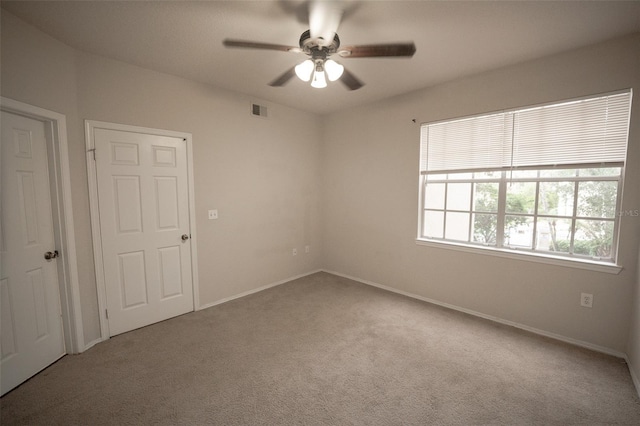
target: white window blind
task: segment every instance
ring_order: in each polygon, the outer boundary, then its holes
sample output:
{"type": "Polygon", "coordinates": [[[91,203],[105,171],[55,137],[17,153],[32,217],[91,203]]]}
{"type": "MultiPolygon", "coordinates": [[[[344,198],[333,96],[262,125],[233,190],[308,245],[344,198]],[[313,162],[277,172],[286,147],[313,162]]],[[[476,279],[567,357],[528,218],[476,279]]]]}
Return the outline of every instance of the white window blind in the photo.
{"type": "Polygon", "coordinates": [[[436,172],[440,173],[452,171],[577,164],[593,164],[625,162],[631,101],[631,90],[625,92],[566,102],[423,125],[421,129],[421,154],[420,169],[422,173],[436,172]]]}
{"type": "Polygon", "coordinates": [[[513,156],[512,165],[516,167],[529,166],[591,163],[624,162],[626,155],[627,140],[630,106],[630,92],[619,94],[524,110],[515,112],[514,121],[513,156]]]}
{"type": "Polygon", "coordinates": [[[431,124],[423,125],[421,130],[422,158],[422,171],[439,171],[490,168],[500,168],[509,164],[511,156],[511,150],[508,142],[511,138],[512,128],[512,117],[502,113],[494,114],[431,124]]]}

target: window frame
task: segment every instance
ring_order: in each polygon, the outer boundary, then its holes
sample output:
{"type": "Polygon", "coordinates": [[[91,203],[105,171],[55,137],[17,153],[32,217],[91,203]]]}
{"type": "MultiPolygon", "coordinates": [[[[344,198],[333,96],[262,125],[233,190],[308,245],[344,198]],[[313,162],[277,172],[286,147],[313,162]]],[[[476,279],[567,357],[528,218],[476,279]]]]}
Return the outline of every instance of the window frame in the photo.
{"type": "MultiPolygon", "coordinates": [[[[474,176],[463,178],[438,178],[430,179],[429,176],[440,173],[425,174],[421,176],[420,189],[421,196],[420,219],[417,241],[424,242],[463,245],[472,248],[502,250],[562,259],[570,261],[577,260],[591,263],[616,266],[619,231],[619,219],[617,215],[610,217],[601,217],[578,215],[579,182],[615,182],[617,186],[615,212],[620,210],[621,193],[624,170],[624,163],[611,163],[606,166],[619,168],[621,173],[601,176],[580,176],[577,172],[572,176],[557,177],[541,176],[540,172],[550,168],[527,168],[536,172],[536,176],[516,177],[509,176],[510,172],[502,170],[476,170],[475,173],[485,173],[490,172],[499,173],[497,177],[478,178],[474,176]],[[611,247],[611,256],[604,259],[574,252],[574,243],[578,220],[599,220],[613,223],[611,247]],[[537,248],[539,218],[556,218],[571,221],[570,232],[570,252],[556,252],[537,248]],[[556,214],[540,213],[539,205],[540,199],[540,184],[550,182],[569,183],[573,185],[571,214],[556,214]],[[535,184],[535,196],[533,212],[511,212],[507,210],[506,195],[508,185],[519,182],[535,184]],[[532,218],[532,236],[530,247],[510,245],[506,242],[505,221],[507,216],[516,216],[532,218]],[[473,222],[475,214],[488,214],[496,216],[496,228],[495,245],[484,242],[473,241],[473,222]],[[475,185],[479,183],[498,183],[497,207],[495,211],[479,211],[474,204],[475,185]],[[469,215],[466,241],[447,238],[447,213],[463,213],[469,215]],[[470,184],[469,208],[465,210],[447,207],[447,196],[449,184],[470,184]],[[424,236],[425,215],[428,212],[443,212],[443,224],[442,237],[424,236]],[[442,208],[427,207],[424,202],[428,184],[445,184],[442,208]]],[[[586,166],[557,168],[552,170],[583,170],[586,166]]],[[[605,168],[591,166],[587,168],[605,168]]]]}
{"type": "MultiPolygon", "coordinates": [[[[420,157],[418,225],[416,243],[422,245],[519,259],[617,274],[623,269],[618,263],[618,254],[620,227],[620,211],[622,200],[626,160],[607,163],[600,163],[549,165],[518,167],[483,168],[442,170],[424,170],[426,157],[422,152],[425,148],[424,133],[425,126],[491,116],[496,112],[421,124],[421,153],[420,157]],[[613,216],[608,218],[605,212],[600,217],[578,216],[578,203],[580,182],[598,182],[596,181],[616,182],[616,196],[613,216]],[[605,258],[575,253],[577,224],[581,220],[597,220],[613,223],[610,254],[605,258]],[[548,182],[566,182],[573,185],[573,210],[571,216],[566,214],[539,213],[540,185],[548,182]],[[537,247],[539,219],[547,218],[560,219],[571,222],[568,234],[570,241],[567,252],[546,250],[537,247]],[[532,212],[512,213],[506,211],[506,201],[507,185],[513,182],[531,182],[535,184],[534,207],[532,212]],[[531,242],[528,248],[506,244],[505,221],[511,215],[531,218],[531,242]],[[486,182],[498,184],[498,198],[496,211],[487,212],[476,210],[475,195],[475,185],[486,182]],[[496,214],[495,244],[474,241],[474,222],[477,214],[496,214]],[[452,183],[469,183],[469,210],[449,209],[447,191],[452,183]],[[448,213],[463,213],[468,215],[467,241],[455,240],[447,237],[447,217],[448,213]],[[429,211],[442,213],[441,237],[425,237],[426,214],[429,211]],[[425,201],[428,184],[444,184],[442,208],[426,207],[425,201]],[[599,176],[581,176],[577,169],[617,167],[620,171],[619,175],[599,176]],[[542,176],[540,172],[546,169],[560,170],[565,169],[577,170],[573,176],[564,177],[542,176]],[[523,170],[536,170],[535,177],[514,177],[511,173],[523,170]],[[477,178],[476,173],[496,172],[498,177],[477,178]],[[450,179],[451,174],[469,173],[469,178],[457,179],[450,179]],[[440,175],[439,179],[433,175],[440,175]]],[[[629,92],[629,107],[631,105],[632,90],[627,90],[580,98],[576,100],[584,100],[629,92]]],[[[508,113],[523,111],[537,106],[504,111],[508,113]]],[[[562,104],[570,100],[543,104],[545,105],[562,104]]]]}

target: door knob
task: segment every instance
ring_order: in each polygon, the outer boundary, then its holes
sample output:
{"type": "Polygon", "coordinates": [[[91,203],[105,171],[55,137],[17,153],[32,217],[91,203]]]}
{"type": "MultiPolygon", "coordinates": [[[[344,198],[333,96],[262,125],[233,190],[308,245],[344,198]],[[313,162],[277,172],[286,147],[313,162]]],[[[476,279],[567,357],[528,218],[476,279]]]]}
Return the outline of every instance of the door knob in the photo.
{"type": "Polygon", "coordinates": [[[44,254],[44,258],[47,260],[49,260],[57,258],[59,256],[59,252],[57,250],[53,251],[54,252],[49,251],[44,254]]]}
{"type": "Polygon", "coordinates": [[[189,235],[185,234],[184,233],[181,237],[182,241],[185,241],[189,239],[190,238],[189,235]]]}

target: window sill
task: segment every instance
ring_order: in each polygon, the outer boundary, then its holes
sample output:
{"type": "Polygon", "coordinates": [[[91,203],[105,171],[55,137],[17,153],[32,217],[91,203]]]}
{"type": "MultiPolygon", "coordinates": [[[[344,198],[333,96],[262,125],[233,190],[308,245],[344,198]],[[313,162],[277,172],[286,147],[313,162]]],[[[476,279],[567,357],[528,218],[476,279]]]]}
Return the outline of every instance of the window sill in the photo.
{"type": "Polygon", "coordinates": [[[446,241],[437,241],[420,239],[416,239],[416,244],[419,245],[473,253],[485,255],[489,255],[526,261],[580,269],[584,269],[588,270],[613,274],[619,274],[623,268],[621,266],[604,262],[600,262],[583,259],[557,257],[545,254],[528,252],[524,253],[508,250],[490,247],[478,247],[446,241]]]}

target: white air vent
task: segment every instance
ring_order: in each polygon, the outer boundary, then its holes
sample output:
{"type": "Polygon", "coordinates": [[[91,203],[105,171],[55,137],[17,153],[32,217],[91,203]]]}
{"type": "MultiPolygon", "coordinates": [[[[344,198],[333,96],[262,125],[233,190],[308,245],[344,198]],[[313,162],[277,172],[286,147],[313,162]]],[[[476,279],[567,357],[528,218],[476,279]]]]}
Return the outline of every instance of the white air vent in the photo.
{"type": "Polygon", "coordinates": [[[251,115],[260,117],[267,118],[267,107],[265,106],[252,103],[251,106],[251,115]]]}

